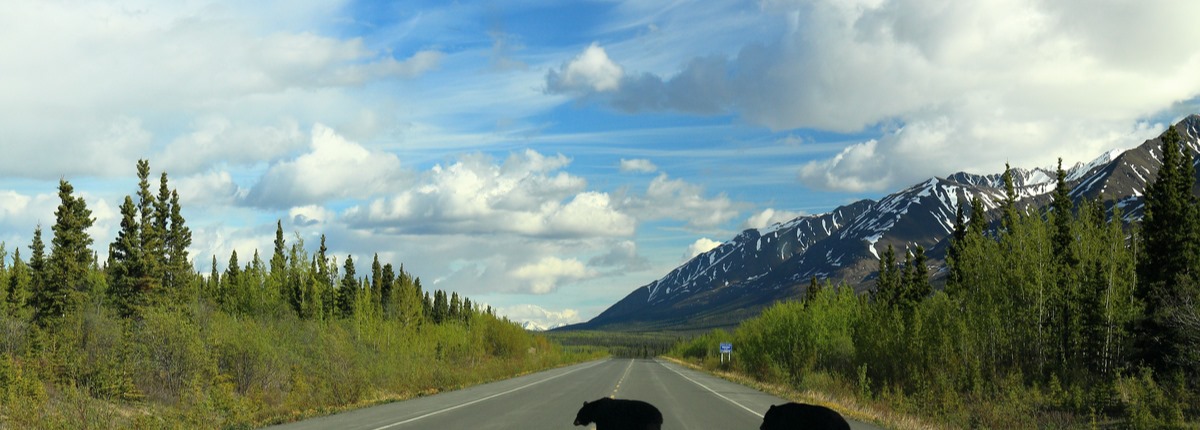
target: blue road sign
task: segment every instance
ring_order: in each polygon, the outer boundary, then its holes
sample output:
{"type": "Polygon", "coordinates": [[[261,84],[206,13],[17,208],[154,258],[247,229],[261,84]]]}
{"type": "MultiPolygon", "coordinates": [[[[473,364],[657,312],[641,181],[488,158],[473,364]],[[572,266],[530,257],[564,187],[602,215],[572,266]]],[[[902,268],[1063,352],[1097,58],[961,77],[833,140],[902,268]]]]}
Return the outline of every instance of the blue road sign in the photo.
{"type": "Polygon", "coordinates": [[[720,353],[732,353],[732,344],[730,343],[720,343],[720,353]]]}

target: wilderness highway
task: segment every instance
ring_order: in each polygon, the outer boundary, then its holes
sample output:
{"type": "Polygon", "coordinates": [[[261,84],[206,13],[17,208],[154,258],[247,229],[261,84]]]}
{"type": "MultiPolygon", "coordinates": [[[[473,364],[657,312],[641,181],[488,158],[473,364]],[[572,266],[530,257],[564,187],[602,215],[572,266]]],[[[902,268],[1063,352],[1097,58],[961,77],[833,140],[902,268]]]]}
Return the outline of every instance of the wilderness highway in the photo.
{"type": "MultiPolygon", "coordinates": [[[[277,429],[361,429],[365,430],[408,429],[572,429],[575,415],[584,402],[610,396],[647,401],[663,412],[663,430],[717,430],[758,429],[764,412],[773,404],[786,403],[782,399],[733,383],[660,360],[605,359],[547,371],[474,387],[273,427],[277,429]]],[[[874,429],[879,427],[851,421],[852,428],[857,430],[874,429]]]]}

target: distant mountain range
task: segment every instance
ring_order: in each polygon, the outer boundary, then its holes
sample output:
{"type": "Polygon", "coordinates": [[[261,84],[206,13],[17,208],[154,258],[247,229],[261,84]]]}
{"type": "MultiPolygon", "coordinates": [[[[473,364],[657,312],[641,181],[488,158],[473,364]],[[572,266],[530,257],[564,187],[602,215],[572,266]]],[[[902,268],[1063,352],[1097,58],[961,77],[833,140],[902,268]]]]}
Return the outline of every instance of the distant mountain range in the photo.
{"type": "MultiPolygon", "coordinates": [[[[891,244],[901,256],[906,249],[920,245],[926,249],[933,274],[942,271],[947,239],[952,230],[958,204],[979,196],[988,212],[994,210],[1004,198],[1003,174],[979,175],[961,172],[942,178],[932,178],[880,199],[858,201],[824,214],[804,216],[762,229],[748,229],[716,248],[695,257],[659,279],[636,290],[588,322],[567,326],[559,329],[640,330],[696,330],[733,326],[777,301],[801,297],[812,277],[847,283],[863,291],[872,285],[881,253],[891,244]]],[[[1129,150],[1108,152],[1087,163],[1080,163],[1069,169],[1067,178],[1073,199],[1098,199],[1121,206],[1126,220],[1141,219],[1143,190],[1154,180],[1161,163],[1160,141],[1157,137],[1129,150]]],[[[1012,168],[1014,183],[1023,205],[1047,205],[1055,185],[1055,167],[1030,169],[1012,168]]],[[[1200,115],[1191,115],[1174,126],[1194,155],[1200,154],[1200,115]]]]}

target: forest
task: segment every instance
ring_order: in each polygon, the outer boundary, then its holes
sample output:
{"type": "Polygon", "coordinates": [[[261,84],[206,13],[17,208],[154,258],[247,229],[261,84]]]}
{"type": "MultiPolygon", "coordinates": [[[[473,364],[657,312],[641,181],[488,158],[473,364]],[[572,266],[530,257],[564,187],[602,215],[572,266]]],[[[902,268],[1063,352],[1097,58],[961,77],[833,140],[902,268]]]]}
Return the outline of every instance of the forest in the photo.
{"type": "Polygon", "coordinates": [[[1163,136],[1163,167],[1145,193],[1142,220],[1128,223],[1120,202],[1073,201],[1060,164],[1052,202],[1046,210],[1020,204],[1006,171],[1007,196],[994,220],[987,219],[980,201],[960,202],[957,220],[947,253],[944,289],[933,289],[922,249],[903,250],[903,263],[890,247],[880,260],[878,281],[870,294],[856,294],[852,288],[813,281],[805,297],[775,305],[731,332],[717,330],[676,344],[670,355],[713,369],[721,369],[799,393],[827,393],[840,405],[858,405],[868,416],[894,414],[917,417],[927,425],[954,428],[1196,428],[1200,419],[1200,222],[1200,210],[1194,190],[1194,162],[1173,127],[1163,136]],[[718,362],[718,342],[733,342],[735,354],[732,364],[718,362]]]}
{"type": "Polygon", "coordinates": [[[312,254],[298,233],[288,240],[277,221],[274,248],[266,262],[257,252],[246,261],[233,252],[221,273],[214,255],[211,274],[199,274],[188,251],[192,238],[176,191],[169,188],[167,173],[160,174],[157,194],[152,192],[149,162],[137,162],[137,190],[120,204],[120,229],[103,262],[94,248],[101,245],[87,233],[95,218],[67,180],[59,180],[57,207],[47,246],[41,225],[34,227],[32,242],[24,247],[0,243],[0,428],[250,428],[477,384],[596,356],[597,352],[564,352],[560,347],[454,292],[424,290],[420,278],[390,263],[347,256],[340,262],[327,251],[324,235],[312,254]]]}

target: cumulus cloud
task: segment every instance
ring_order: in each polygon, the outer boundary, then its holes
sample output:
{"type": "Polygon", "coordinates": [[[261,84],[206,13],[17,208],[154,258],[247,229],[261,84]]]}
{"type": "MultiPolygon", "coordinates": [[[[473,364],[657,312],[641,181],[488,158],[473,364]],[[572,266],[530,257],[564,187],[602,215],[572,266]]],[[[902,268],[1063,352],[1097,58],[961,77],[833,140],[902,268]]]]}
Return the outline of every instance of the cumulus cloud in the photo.
{"type": "Polygon", "coordinates": [[[236,166],[244,166],[276,159],[303,148],[306,135],[301,131],[297,122],[292,119],[283,119],[274,125],[252,125],[238,124],[223,116],[210,116],[198,120],[194,123],[191,132],[176,138],[164,148],[161,155],[153,160],[157,164],[160,159],[164,169],[173,175],[185,175],[195,173],[221,163],[236,166]]]}
{"type": "Polygon", "coordinates": [[[661,173],[648,184],[644,195],[629,195],[620,203],[623,209],[635,214],[642,219],[673,219],[685,221],[688,228],[698,230],[715,228],[737,216],[744,204],[733,201],[723,193],[711,198],[706,197],[704,187],[678,179],[670,179],[666,173],[661,173]]]}
{"type": "Polygon", "coordinates": [[[576,281],[596,276],[596,271],[588,268],[581,262],[575,259],[562,259],[555,257],[549,256],[543,258],[536,262],[518,267],[512,271],[510,275],[517,280],[525,282],[526,286],[522,290],[537,294],[546,294],[552,292],[564,283],[576,281]]]}
{"type": "Polygon", "coordinates": [[[591,92],[603,92],[616,90],[624,74],[622,68],[610,59],[604,49],[596,43],[592,43],[577,56],[556,70],[551,70],[547,73],[546,80],[547,91],[553,93],[570,93],[583,94],[591,92]]]}
{"type": "Polygon", "coordinates": [[[238,186],[229,172],[221,170],[195,174],[177,179],[172,179],[170,184],[179,192],[181,204],[186,207],[193,206],[225,206],[234,204],[245,195],[246,190],[238,186]]]}
{"type": "Polygon", "coordinates": [[[118,2],[63,4],[26,0],[5,3],[5,12],[0,18],[0,39],[35,43],[7,43],[0,46],[0,95],[0,127],[6,134],[0,145],[0,176],[51,179],[62,177],[125,175],[136,159],[155,153],[162,142],[174,142],[162,155],[173,172],[190,173],[206,170],[218,156],[237,164],[255,156],[276,157],[279,140],[295,142],[295,126],[273,116],[285,108],[310,118],[348,104],[337,92],[345,88],[422,76],[437,67],[443,54],[427,50],[402,55],[367,47],[363,39],[326,36],[302,29],[329,18],[329,2],[293,3],[283,10],[254,10],[254,4],[195,2],[160,3],[118,2]],[[180,130],[179,118],[207,118],[213,115],[241,120],[223,125],[220,120],[201,120],[194,131],[180,130]],[[198,150],[190,161],[187,149],[198,150]]]}
{"type": "Polygon", "coordinates": [[[627,272],[649,269],[650,265],[649,260],[639,254],[636,243],[630,240],[622,240],[617,242],[604,254],[595,256],[588,260],[588,266],[605,268],[605,271],[628,273],[627,272]]]}
{"type": "Polygon", "coordinates": [[[743,224],[743,229],[750,228],[757,229],[761,229],[778,223],[782,223],[790,221],[796,218],[807,214],[803,212],[799,212],[783,210],[776,210],[772,208],[767,208],[760,212],[751,215],[743,224]]]}
{"type": "Polygon", "coordinates": [[[292,160],[281,161],[271,166],[256,185],[252,187],[245,199],[250,205],[270,207],[286,207],[325,202],[332,199],[355,198],[364,198],[386,191],[395,186],[402,173],[400,161],[394,154],[369,150],[357,143],[349,141],[327,126],[317,124],[313,126],[310,151],[292,160]]]}
{"type": "Polygon", "coordinates": [[[289,209],[288,216],[292,225],[299,227],[307,227],[325,224],[333,220],[336,216],[334,212],[322,206],[314,205],[307,205],[289,209]]]}
{"type": "Polygon", "coordinates": [[[569,237],[626,236],[633,234],[637,220],[615,208],[611,198],[607,193],[586,190],[586,180],[561,170],[571,161],[563,155],[547,156],[531,150],[513,154],[500,164],[482,154],[464,155],[456,162],[447,166],[437,165],[423,175],[413,187],[347,210],[345,218],[355,228],[377,229],[394,233],[427,234],[513,234],[529,237],[569,237]]]}
{"type": "Polygon", "coordinates": [[[686,261],[720,246],[722,242],[715,241],[708,238],[701,238],[690,244],[682,260],[686,261]]]}
{"type": "Polygon", "coordinates": [[[621,172],[652,173],[656,172],[659,168],[649,160],[645,159],[627,159],[621,158],[619,168],[621,172]]]}
{"type": "Polygon", "coordinates": [[[960,170],[995,171],[997,159],[1028,166],[1047,165],[1060,155],[1070,161],[1086,160],[1105,150],[1152,136],[1154,129],[1139,122],[1200,94],[1200,47],[1186,42],[1200,38],[1200,29],[1188,20],[1200,13],[1200,4],[1155,1],[1096,7],[1077,1],[1054,2],[1020,1],[945,2],[933,0],[895,0],[852,2],[826,0],[814,2],[763,2],[760,19],[747,21],[751,26],[780,23],[774,37],[746,44],[733,55],[693,57],[672,73],[622,73],[617,83],[602,90],[579,85],[560,90],[547,75],[547,89],[605,103],[624,112],[673,111],[706,114],[733,113],[750,122],[779,130],[806,128],[853,133],[876,125],[885,129],[884,137],[852,145],[834,157],[803,165],[799,178],[810,186],[834,190],[877,191],[960,170]],[[1179,31],[1146,31],[1155,28],[1171,28],[1179,31]]]}

